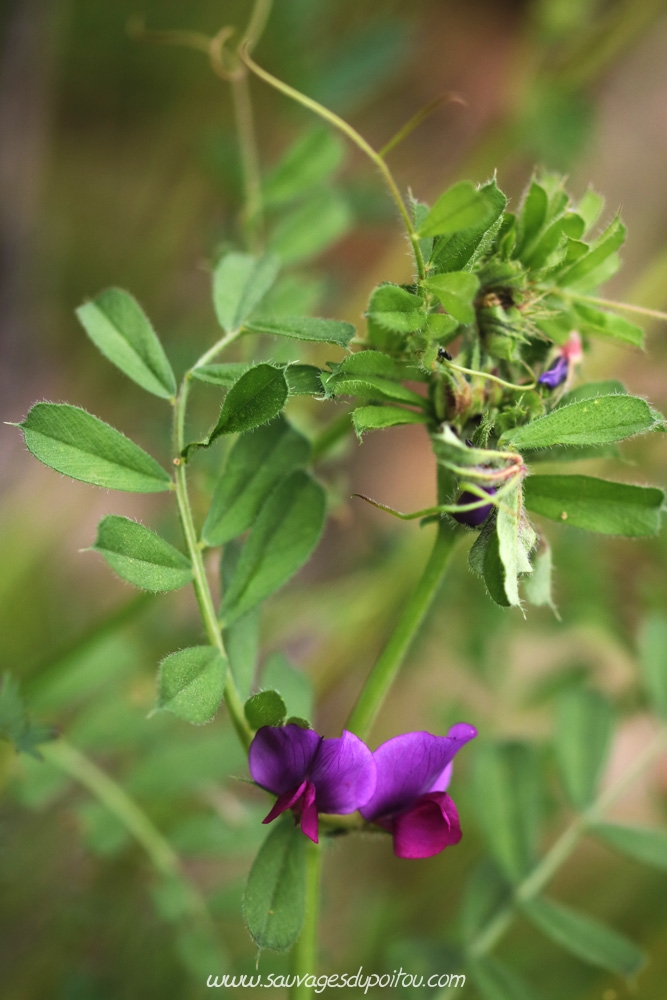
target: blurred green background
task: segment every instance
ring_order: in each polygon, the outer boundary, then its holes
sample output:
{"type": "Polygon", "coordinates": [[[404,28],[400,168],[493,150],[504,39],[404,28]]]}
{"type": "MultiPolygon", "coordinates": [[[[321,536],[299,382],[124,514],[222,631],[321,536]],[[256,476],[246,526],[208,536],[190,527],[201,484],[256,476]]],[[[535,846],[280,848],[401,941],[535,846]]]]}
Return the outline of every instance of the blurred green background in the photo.
{"type": "MultiPolygon", "coordinates": [[[[155,873],[144,853],[105,808],[53,764],[33,762],[0,743],[0,971],[3,999],[74,1000],[202,996],[208,971],[252,971],[256,954],[239,916],[242,883],[261,838],[262,799],[238,781],[246,766],[223,717],[199,730],[166,716],[145,720],[154,698],[155,663],[168,652],[202,639],[190,591],[157,598],[137,596],[86,549],[101,515],[114,512],[149,521],[176,539],[174,515],[165,500],[104,492],[60,477],[32,460],[14,427],[1,428],[0,664],[20,679],[33,716],[60,726],[71,743],[119,781],[181,855],[188,877],[210,904],[219,954],[171,881],[155,873]]],[[[143,302],[180,373],[216,336],[210,289],[211,261],[223,246],[239,242],[240,171],[229,92],[197,52],[131,41],[125,21],[138,10],[130,0],[9,0],[0,15],[0,309],[2,418],[18,422],[35,399],[81,404],[164,457],[169,447],[159,401],[147,399],[99,358],[74,319],[76,305],[110,284],[126,287],[143,302]]],[[[629,231],[624,268],[607,292],[655,308],[667,307],[667,4],[657,1],[540,0],[534,3],[418,0],[278,0],[256,54],[260,64],[347,117],[377,149],[434,96],[456,92],[466,101],[444,104],[390,155],[398,184],[426,201],[461,176],[483,181],[494,172],[515,205],[535,165],[565,171],[575,195],[591,183],[607,197],[607,219],[620,207],[629,231]]],[[[560,625],[547,610],[507,614],[491,604],[460,553],[429,621],[375,730],[374,742],[412,728],[442,729],[462,717],[487,734],[534,742],[549,776],[554,692],[584,679],[614,698],[621,716],[608,771],[617,775],[643,746],[652,727],[637,687],[636,636],[646,615],[666,608],[665,541],[610,540],[551,525],[560,625]]],[[[316,559],[265,609],[263,651],[282,650],[311,677],[319,696],[319,730],[336,732],[425,558],[429,534],[346,498],[357,489],[406,511],[433,503],[433,464],[425,434],[406,426],[343,447],[325,472],[338,502],[316,559]]],[[[427,862],[398,862],[387,844],[351,838],[332,847],[325,876],[321,971],[460,971],[455,946],[463,888],[481,853],[468,762],[463,754],[452,787],[466,833],[461,846],[427,862]]],[[[651,960],[634,993],[619,980],[570,958],[518,921],[498,951],[550,1000],[618,1000],[629,995],[662,1000],[667,980],[666,881],[588,841],[555,879],[554,894],[612,924],[647,947],[651,960]]],[[[406,242],[379,179],[357,151],[351,148],[326,203],[307,207],[293,254],[293,295],[302,309],[359,323],[373,284],[410,276],[406,242]]],[[[648,326],[648,354],[598,344],[585,363],[585,377],[617,377],[663,410],[667,405],[665,326],[648,326]]],[[[262,167],[266,172],[297,136],[315,124],[306,111],[251,79],[262,167]]],[[[249,2],[143,0],[148,27],[195,29],[208,34],[247,21],[249,2]]],[[[665,766],[636,783],[616,808],[620,819],[654,826],[665,822],[665,766]]],[[[624,449],[624,477],[665,486],[664,446],[660,437],[624,449]]],[[[568,819],[558,791],[545,786],[546,844],[568,819]]],[[[293,417],[310,432],[336,412],[309,401],[293,417]]],[[[287,968],[284,957],[263,956],[262,972],[287,968]]]]}

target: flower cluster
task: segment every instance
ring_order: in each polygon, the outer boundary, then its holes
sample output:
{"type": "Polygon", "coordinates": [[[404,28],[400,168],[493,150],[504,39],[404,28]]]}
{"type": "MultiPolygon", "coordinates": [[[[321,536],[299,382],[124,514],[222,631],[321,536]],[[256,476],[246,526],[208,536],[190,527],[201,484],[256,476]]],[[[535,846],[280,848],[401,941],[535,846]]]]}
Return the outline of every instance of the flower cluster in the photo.
{"type": "Polygon", "coordinates": [[[573,365],[580,363],[582,356],[582,348],[581,337],[577,331],[572,331],[566,343],[561,347],[557,356],[548,368],[538,378],[538,383],[550,389],[554,389],[568,380],[573,365]]]}
{"type": "Polygon", "coordinates": [[[404,858],[421,858],[433,856],[461,839],[461,831],[456,807],[446,791],[451,775],[453,758],[461,747],[476,735],[475,727],[461,722],[450,729],[447,736],[438,736],[422,731],[404,734],[386,741],[374,753],[357,737],[345,730],[340,738],[325,739],[313,731],[294,724],[258,729],[249,751],[250,772],[256,783],[278,798],[263,822],[268,823],[290,808],[304,834],[318,843],[318,813],[348,814],[359,810],[366,821],[374,823],[392,834],[395,855],[404,858]]]}

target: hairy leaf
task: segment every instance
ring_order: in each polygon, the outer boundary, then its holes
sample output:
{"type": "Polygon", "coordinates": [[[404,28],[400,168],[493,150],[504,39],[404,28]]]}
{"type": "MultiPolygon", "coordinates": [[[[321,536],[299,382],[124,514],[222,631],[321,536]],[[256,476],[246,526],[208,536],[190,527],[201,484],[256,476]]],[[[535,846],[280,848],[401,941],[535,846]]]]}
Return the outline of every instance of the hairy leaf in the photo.
{"type": "Polygon", "coordinates": [[[97,538],[91,549],[100,553],[111,568],[123,579],[136,586],[149,591],[164,592],[179,588],[190,582],[193,574],[190,560],[177,549],[154,532],[139,523],[122,516],[108,515],[101,520],[98,526],[97,538]]]}
{"type": "Polygon", "coordinates": [[[30,411],[27,417],[20,426],[23,431],[26,445],[31,453],[46,465],[77,480],[121,491],[146,493],[164,491],[171,489],[171,479],[167,472],[149,455],[123,434],[84,410],[68,404],[38,403],[30,411]]]}
{"type": "Polygon", "coordinates": [[[159,664],[157,708],[168,711],[189,722],[197,725],[205,723],[213,718],[223,697],[227,664],[219,650],[211,646],[198,646],[184,649],[169,655],[159,664]]]}
{"type": "Polygon", "coordinates": [[[234,252],[224,255],[215,269],[213,277],[213,297],[216,314],[221,327],[229,333],[238,330],[259,304],[266,293],[273,284],[278,274],[279,262],[275,256],[268,254],[261,257],[254,257],[245,253],[234,252]]]}
{"type": "Polygon", "coordinates": [[[305,837],[289,816],[284,816],[274,823],[252,866],[243,896],[243,913],[247,928],[258,947],[282,951],[288,950],[300,935],[304,917],[305,899],[305,837]]]}
{"type": "Polygon", "coordinates": [[[173,371],[160,342],[147,317],[137,302],[129,293],[113,287],[77,309],[76,314],[90,338],[104,355],[125,374],[143,388],[159,397],[170,398],[176,395],[177,388],[173,371]]]}

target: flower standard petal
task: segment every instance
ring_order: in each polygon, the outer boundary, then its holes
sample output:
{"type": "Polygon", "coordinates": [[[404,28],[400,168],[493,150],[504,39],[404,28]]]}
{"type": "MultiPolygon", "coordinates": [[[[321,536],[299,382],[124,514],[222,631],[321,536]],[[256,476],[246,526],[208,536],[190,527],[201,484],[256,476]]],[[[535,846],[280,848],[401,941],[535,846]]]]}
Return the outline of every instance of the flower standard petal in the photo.
{"type": "MultiPolygon", "coordinates": [[[[469,724],[465,723],[458,723],[451,727],[447,734],[448,738],[460,741],[460,747],[477,735],[477,730],[469,724]]],[[[451,780],[453,769],[453,761],[450,761],[428,790],[430,792],[441,792],[447,789],[451,780]]]]}
{"type": "Polygon", "coordinates": [[[306,778],[323,738],[311,730],[306,730],[295,724],[289,724],[283,727],[262,727],[257,732],[249,749],[249,768],[254,781],[261,786],[279,796],[296,789],[306,778]]]}
{"type": "Polygon", "coordinates": [[[453,801],[445,792],[434,792],[420,797],[410,809],[394,818],[392,825],[394,852],[397,857],[406,858],[424,858],[436,855],[447,847],[459,842],[461,838],[461,830],[457,811],[453,801]]]}
{"type": "Polygon", "coordinates": [[[376,783],[376,767],[373,754],[359,738],[347,731],[339,738],[323,739],[311,769],[310,778],[316,786],[316,801],[318,811],[339,814],[348,814],[358,809],[368,801],[375,791],[376,783]]]}
{"type": "Polygon", "coordinates": [[[445,776],[443,772],[460,748],[477,734],[475,728],[462,723],[450,730],[450,735],[442,737],[421,731],[401,735],[388,740],[377,749],[373,754],[377,767],[377,787],[374,795],[361,809],[362,815],[367,819],[373,820],[377,817],[408,810],[418,797],[432,790],[445,776]]]}

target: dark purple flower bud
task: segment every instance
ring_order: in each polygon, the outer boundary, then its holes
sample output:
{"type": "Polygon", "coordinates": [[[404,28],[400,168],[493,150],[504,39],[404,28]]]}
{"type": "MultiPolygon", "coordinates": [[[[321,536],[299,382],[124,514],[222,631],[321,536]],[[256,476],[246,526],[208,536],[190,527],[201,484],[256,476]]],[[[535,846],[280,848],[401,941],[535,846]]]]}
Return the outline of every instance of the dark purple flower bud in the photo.
{"type": "Polygon", "coordinates": [[[376,766],[370,750],[359,738],[345,730],[340,738],[325,739],[314,732],[293,724],[280,727],[263,727],[258,730],[249,749],[249,769],[255,782],[279,797],[263,822],[267,824],[288,809],[292,810],[305,835],[318,843],[318,813],[348,814],[368,803],[376,788],[376,766]]]}
{"type": "Polygon", "coordinates": [[[451,728],[447,736],[441,737],[422,731],[410,733],[395,737],[382,744],[373,754],[377,769],[377,783],[375,793],[360,811],[364,817],[392,833],[395,856],[405,858],[423,858],[433,856],[462,839],[456,806],[446,791],[451,777],[453,758],[462,746],[477,735],[476,728],[462,722],[451,728]]]}
{"type": "Polygon", "coordinates": [[[561,354],[538,379],[538,383],[546,386],[551,389],[554,389],[563,383],[567,378],[569,370],[569,358],[561,354]]]}
{"type": "MultiPolygon", "coordinates": [[[[473,528],[479,527],[487,518],[493,506],[492,504],[486,504],[476,508],[452,514],[452,517],[458,522],[473,528]]],[[[480,497],[468,491],[464,491],[458,498],[456,502],[460,505],[465,505],[480,501],[480,497]]],[[[483,486],[482,489],[492,497],[496,492],[496,488],[489,486],[483,486]]]]}

